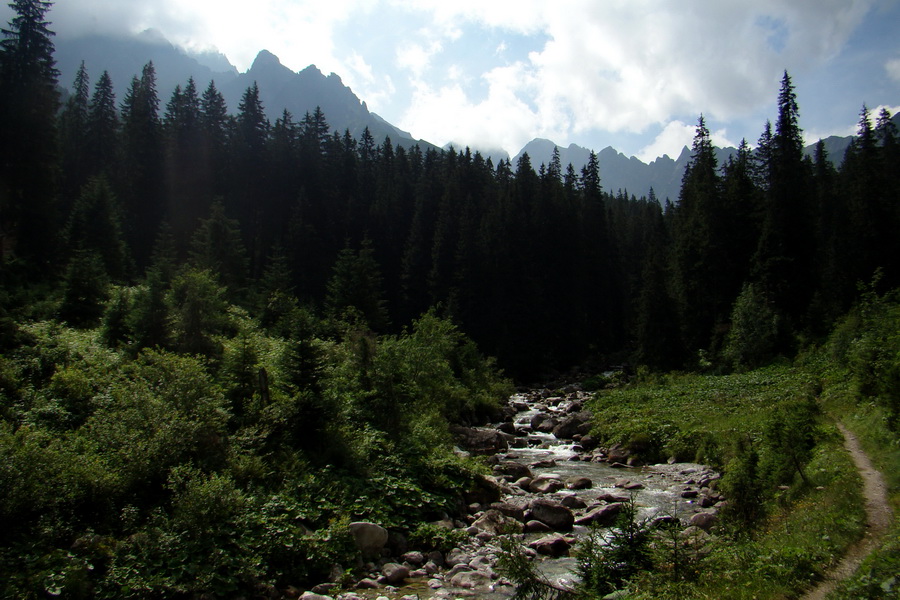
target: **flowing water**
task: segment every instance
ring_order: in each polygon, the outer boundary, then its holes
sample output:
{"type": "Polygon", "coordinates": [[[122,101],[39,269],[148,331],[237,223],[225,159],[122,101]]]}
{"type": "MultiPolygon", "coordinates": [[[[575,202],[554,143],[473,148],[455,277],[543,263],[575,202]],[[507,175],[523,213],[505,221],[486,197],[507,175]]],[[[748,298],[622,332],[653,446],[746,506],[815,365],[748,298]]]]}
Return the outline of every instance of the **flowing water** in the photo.
{"type": "MultiPolygon", "coordinates": [[[[586,477],[592,481],[592,488],[579,490],[564,490],[548,494],[537,494],[512,488],[516,493],[505,497],[504,501],[521,505],[538,496],[560,501],[564,496],[577,496],[590,507],[597,504],[598,495],[609,494],[634,498],[640,520],[670,515],[684,522],[699,509],[696,499],[682,498],[683,491],[698,489],[699,478],[710,476],[710,471],[701,465],[682,463],[654,465],[634,468],[621,466],[615,467],[596,458],[593,453],[585,452],[575,441],[558,439],[551,433],[534,432],[531,428],[531,419],[540,413],[562,418],[574,402],[582,402],[587,395],[571,394],[565,398],[542,398],[540,393],[515,394],[508,402],[519,411],[513,420],[517,433],[508,450],[497,455],[499,460],[516,462],[529,467],[534,476],[556,474],[563,482],[572,477],[586,477]]],[[[371,598],[382,596],[397,598],[407,595],[421,598],[480,598],[495,600],[510,598],[514,591],[512,587],[495,582],[491,589],[459,589],[448,586],[435,590],[428,588],[427,579],[409,580],[407,585],[389,593],[382,590],[372,591],[359,595],[371,598]]],[[[537,557],[537,567],[550,580],[563,585],[571,585],[575,579],[576,558],[571,557],[553,558],[537,557]]],[[[589,534],[586,527],[576,525],[571,535],[577,539],[589,534]]],[[[547,534],[526,534],[525,544],[547,534]]],[[[491,550],[482,548],[482,555],[491,550]]]]}

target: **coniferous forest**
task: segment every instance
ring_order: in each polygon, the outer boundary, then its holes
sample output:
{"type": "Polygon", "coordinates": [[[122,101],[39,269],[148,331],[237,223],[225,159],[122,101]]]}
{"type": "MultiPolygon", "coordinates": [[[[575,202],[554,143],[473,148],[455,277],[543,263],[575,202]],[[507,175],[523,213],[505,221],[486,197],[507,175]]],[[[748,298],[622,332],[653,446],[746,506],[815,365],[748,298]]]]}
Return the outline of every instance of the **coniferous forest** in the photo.
{"type": "MultiPolygon", "coordinates": [[[[346,522],[371,519],[420,539],[442,535],[417,525],[456,511],[463,497],[477,497],[486,467],[452,453],[451,427],[496,421],[513,384],[543,381],[574,368],[600,373],[611,364],[630,364],[642,372],[746,372],[823,343],[850,309],[900,286],[900,135],[890,113],[860,111],[858,134],[843,157],[828,157],[821,141],[813,158],[804,157],[800,107],[788,72],[777,92],[777,110],[752,147],[746,141],[726,163],[719,165],[702,115],[678,199],[606,190],[595,153],[585,167],[506,160],[495,164],[469,149],[425,150],[331,129],[322,110],[268,120],[254,84],[236,106],[228,106],[212,82],[204,90],[188,79],[168,99],[159,96],[152,62],[135,74],[124,97],[116,98],[110,77],[83,65],[74,81],[60,82],[54,66],[50,1],[17,0],[0,44],[0,561],[5,597],[253,597],[270,588],[319,582],[351,554],[346,522]]],[[[884,404],[896,428],[897,398],[884,404]]]]}

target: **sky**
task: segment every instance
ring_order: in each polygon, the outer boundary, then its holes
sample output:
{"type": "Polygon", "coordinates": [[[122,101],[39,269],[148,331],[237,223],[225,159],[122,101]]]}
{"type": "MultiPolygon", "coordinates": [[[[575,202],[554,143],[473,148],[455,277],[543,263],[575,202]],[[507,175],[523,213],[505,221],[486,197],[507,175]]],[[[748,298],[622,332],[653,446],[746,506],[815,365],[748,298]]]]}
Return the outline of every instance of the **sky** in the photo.
{"type": "MultiPolygon", "coordinates": [[[[564,147],[572,143],[599,151],[608,145],[647,162],[666,153],[674,158],[691,142],[699,114],[703,114],[716,145],[735,146],[744,138],[753,145],[768,119],[775,120],[777,95],[785,69],[793,79],[800,108],[800,122],[809,143],[830,135],[849,135],[855,131],[861,109],[900,111],[900,0],[555,0],[183,0],[58,0],[47,16],[60,39],[95,33],[129,34],[155,28],[174,44],[193,50],[220,50],[241,72],[248,69],[259,50],[268,49],[293,71],[314,64],[325,73],[336,72],[374,112],[416,137],[439,145],[452,144],[487,150],[502,148],[514,156],[531,138],[547,138],[564,147]]],[[[9,21],[11,9],[0,8],[2,23],[9,21]]]]}

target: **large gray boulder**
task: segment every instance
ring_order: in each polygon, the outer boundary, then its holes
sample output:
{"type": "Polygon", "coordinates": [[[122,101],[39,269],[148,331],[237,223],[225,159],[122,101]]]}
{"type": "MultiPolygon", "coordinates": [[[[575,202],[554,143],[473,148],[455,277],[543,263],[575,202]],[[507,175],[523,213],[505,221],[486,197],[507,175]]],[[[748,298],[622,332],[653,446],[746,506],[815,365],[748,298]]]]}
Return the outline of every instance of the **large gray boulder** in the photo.
{"type": "Polygon", "coordinates": [[[532,477],[531,470],[525,465],[512,461],[503,461],[493,467],[493,473],[496,475],[508,476],[515,480],[525,477],[532,477]]]}
{"type": "Polygon", "coordinates": [[[490,428],[477,428],[458,426],[452,426],[450,431],[460,446],[464,449],[474,454],[491,455],[508,449],[508,443],[506,434],[490,428]]]}
{"type": "Polygon", "coordinates": [[[483,515],[473,522],[473,526],[477,529],[499,535],[500,534],[522,531],[522,524],[515,519],[507,516],[499,510],[494,509],[490,509],[481,514],[483,515]]]}
{"type": "Polygon", "coordinates": [[[571,546],[567,540],[561,535],[555,534],[541,538],[530,543],[529,547],[533,549],[539,554],[558,558],[567,554],[571,546]]]}
{"type": "Polygon", "coordinates": [[[539,493],[543,494],[556,492],[564,488],[565,486],[559,475],[551,473],[544,473],[534,478],[529,485],[529,490],[534,493],[539,493]]]}
{"type": "Polygon", "coordinates": [[[395,585],[403,582],[410,575],[410,571],[406,566],[396,563],[387,563],[382,568],[382,574],[386,584],[395,585]]]}
{"type": "Polygon", "coordinates": [[[379,556],[382,550],[388,542],[389,535],[387,530],[377,524],[369,522],[351,522],[349,526],[350,531],[354,538],[357,547],[362,554],[366,556],[379,556]]]}
{"type": "Polygon", "coordinates": [[[554,436],[560,439],[571,439],[574,435],[579,434],[584,435],[589,433],[591,428],[591,413],[588,411],[582,411],[568,415],[553,428],[552,432],[554,436]]]}
{"type": "Polygon", "coordinates": [[[613,503],[604,506],[593,508],[584,515],[575,520],[575,524],[584,525],[595,523],[601,526],[610,526],[614,524],[618,516],[624,508],[624,504],[620,503],[613,503]]]}
{"type": "Polygon", "coordinates": [[[527,517],[535,519],[547,525],[556,531],[571,531],[573,525],[575,520],[572,511],[561,504],[552,500],[544,498],[537,498],[531,503],[527,517]]]}

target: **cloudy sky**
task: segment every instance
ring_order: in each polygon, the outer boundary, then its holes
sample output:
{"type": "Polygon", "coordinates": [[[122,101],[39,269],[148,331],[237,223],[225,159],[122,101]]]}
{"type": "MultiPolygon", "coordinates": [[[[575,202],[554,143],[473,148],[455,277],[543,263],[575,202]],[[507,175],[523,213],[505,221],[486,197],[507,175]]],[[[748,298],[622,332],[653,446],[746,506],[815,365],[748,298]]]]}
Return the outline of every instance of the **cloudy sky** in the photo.
{"type": "MultiPolygon", "coordinates": [[[[675,156],[690,142],[698,115],[703,112],[718,144],[734,145],[744,137],[754,143],[768,117],[773,119],[780,77],[787,68],[797,89],[802,125],[810,142],[832,134],[853,133],[861,106],[900,108],[900,0],[558,0],[210,0],[57,0],[49,16],[60,38],[90,33],[135,33],[154,27],[175,44],[195,49],[218,48],[241,70],[246,70],[259,50],[269,49],[294,71],[313,63],[326,73],[336,72],[373,111],[416,136],[440,145],[450,142],[482,148],[502,148],[513,154],[534,137],[548,138],[563,146],[573,143],[599,150],[608,145],[647,161],[665,153],[675,156]]],[[[4,24],[11,11],[0,11],[4,24]]]]}

